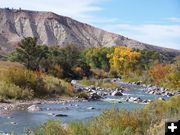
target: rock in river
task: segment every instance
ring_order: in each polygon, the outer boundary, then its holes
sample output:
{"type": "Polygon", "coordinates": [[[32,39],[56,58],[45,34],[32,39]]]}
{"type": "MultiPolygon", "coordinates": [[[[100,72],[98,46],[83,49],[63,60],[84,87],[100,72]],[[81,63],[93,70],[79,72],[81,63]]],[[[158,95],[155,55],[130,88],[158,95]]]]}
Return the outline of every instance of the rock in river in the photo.
{"type": "Polygon", "coordinates": [[[90,110],[94,110],[96,108],[92,107],[89,107],[86,109],[90,110]]]}
{"type": "Polygon", "coordinates": [[[32,105],[27,108],[29,112],[35,112],[43,110],[42,109],[35,105],[32,105]]]}
{"type": "Polygon", "coordinates": [[[100,100],[98,99],[103,98],[95,92],[94,92],[90,94],[90,96],[88,100],[93,100],[91,101],[96,100],[100,100]]]}
{"type": "Polygon", "coordinates": [[[111,95],[114,96],[123,96],[123,95],[120,91],[116,90],[114,92],[113,91],[111,95]]]}
{"type": "Polygon", "coordinates": [[[14,122],[10,122],[12,125],[16,125],[18,123],[14,122]]]}
{"type": "Polygon", "coordinates": [[[57,114],[54,116],[59,117],[67,117],[69,115],[63,114],[57,114]]]}

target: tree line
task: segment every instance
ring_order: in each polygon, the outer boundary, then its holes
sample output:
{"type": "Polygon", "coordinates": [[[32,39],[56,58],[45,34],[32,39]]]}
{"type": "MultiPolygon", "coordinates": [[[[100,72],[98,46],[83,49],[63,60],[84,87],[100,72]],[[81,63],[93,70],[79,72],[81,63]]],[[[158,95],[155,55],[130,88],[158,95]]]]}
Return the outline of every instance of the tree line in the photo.
{"type": "Polygon", "coordinates": [[[24,64],[27,68],[31,70],[35,70],[40,69],[47,73],[59,78],[68,79],[81,79],[85,77],[93,77],[93,69],[101,69],[104,73],[108,73],[107,77],[120,77],[127,81],[138,80],[149,83],[153,83],[159,85],[176,89],[180,86],[180,56],[178,56],[170,62],[171,64],[162,63],[161,56],[158,52],[154,51],[133,49],[123,46],[108,47],[94,48],[89,48],[81,51],[74,45],[67,45],[66,47],[62,48],[55,46],[48,47],[44,45],[38,45],[36,38],[29,37],[24,39],[19,43],[19,47],[13,52],[9,56],[10,61],[16,61],[24,64]]]}

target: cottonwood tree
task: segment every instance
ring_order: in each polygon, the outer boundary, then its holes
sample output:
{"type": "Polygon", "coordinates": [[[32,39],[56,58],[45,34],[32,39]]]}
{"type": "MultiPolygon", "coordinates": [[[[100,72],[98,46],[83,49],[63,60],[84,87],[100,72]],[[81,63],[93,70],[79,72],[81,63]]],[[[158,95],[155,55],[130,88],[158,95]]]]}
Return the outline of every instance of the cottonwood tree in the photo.
{"type": "Polygon", "coordinates": [[[135,70],[136,63],[137,63],[141,55],[139,52],[134,51],[130,48],[123,46],[117,46],[119,47],[115,47],[114,52],[111,54],[107,56],[110,57],[110,61],[111,67],[112,68],[116,70],[121,74],[125,74],[124,75],[135,70]]]}

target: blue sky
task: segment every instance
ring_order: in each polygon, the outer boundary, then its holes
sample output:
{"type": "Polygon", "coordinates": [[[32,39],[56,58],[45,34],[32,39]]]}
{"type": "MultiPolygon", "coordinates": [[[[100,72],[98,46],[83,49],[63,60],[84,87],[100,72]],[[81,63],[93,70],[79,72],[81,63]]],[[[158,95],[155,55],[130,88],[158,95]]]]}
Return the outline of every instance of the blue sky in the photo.
{"type": "Polygon", "coordinates": [[[0,0],[0,7],[19,8],[33,10],[47,11],[51,11],[59,14],[71,17],[79,21],[83,22],[88,23],[94,26],[99,27],[108,31],[120,34],[128,37],[134,39],[147,43],[170,48],[180,49],[180,0],[0,0]]]}

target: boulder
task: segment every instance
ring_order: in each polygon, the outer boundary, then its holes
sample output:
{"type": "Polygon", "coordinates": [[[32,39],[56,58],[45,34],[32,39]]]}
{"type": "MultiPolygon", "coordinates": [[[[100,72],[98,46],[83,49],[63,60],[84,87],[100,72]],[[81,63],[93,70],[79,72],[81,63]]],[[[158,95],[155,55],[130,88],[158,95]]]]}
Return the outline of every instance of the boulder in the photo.
{"type": "Polygon", "coordinates": [[[155,92],[154,91],[150,91],[149,94],[154,94],[155,92]]]}
{"type": "Polygon", "coordinates": [[[76,85],[77,84],[77,80],[72,80],[71,83],[72,85],[76,85]]]}
{"type": "Polygon", "coordinates": [[[141,81],[138,81],[137,83],[136,81],[136,85],[140,85],[141,83],[141,81]]]}
{"type": "Polygon", "coordinates": [[[14,122],[10,122],[12,125],[16,125],[18,123],[14,122]]]}
{"type": "Polygon", "coordinates": [[[115,90],[114,93],[113,91],[111,95],[114,96],[122,96],[124,95],[120,92],[122,91],[115,90]]]}
{"type": "Polygon", "coordinates": [[[27,108],[27,110],[31,112],[41,111],[42,109],[35,105],[32,105],[27,108]]]}
{"type": "Polygon", "coordinates": [[[144,99],[146,100],[141,101],[144,103],[148,103],[148,100],[144,99]]]}
{"type": "Polygon", "coordinates": [[[53,113],[48,113],[49,117],[50,116],[56,115],[53,113]]]}
{"type": "Polygon", "coordinates": [[[92,107],[89,107],[86,109],[90,110],[94,110],[96,108],[92,107]]]}
{"type": "Polygon", "coordinates": [[[95,92],[92,93],[91,92],[88,100],[100,100],[98,99],[103,98],[95,92]]]}
{"type": "Polygon", "coordinates": [[[125,100],[128,102],[137,103],[143,102],[143,100],[139,97],[131,97],[125,100]]]}
{"type": "Polygon", "coordinates": [[[174,94],[169,92],[168,91],[167,96],[172,97],[170,96],[174,96],[174,94]]]}
{"type": "Polygon", "coordinates": [[[158,100],[162,100],[165,101],[165,99],[161,97],[159,97],[158,100]]]}
{"type": "Polygon", "coordinates": [[[126,100],[129,102],[134,102],[134,97],[130,97],[126,100]]]}
{"type": "Polygon", "coordinates": [[[69,115],[63,114],[56,114],[55,117],[67,117],[69,115]]]}
{"type": "Polygon", "coordinates": [[[89,88],[92,90],[96,90],[96,87],[93,85],[92,84],[89,88]]]}

